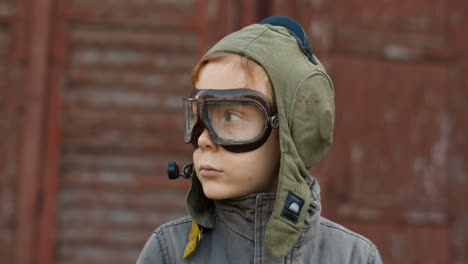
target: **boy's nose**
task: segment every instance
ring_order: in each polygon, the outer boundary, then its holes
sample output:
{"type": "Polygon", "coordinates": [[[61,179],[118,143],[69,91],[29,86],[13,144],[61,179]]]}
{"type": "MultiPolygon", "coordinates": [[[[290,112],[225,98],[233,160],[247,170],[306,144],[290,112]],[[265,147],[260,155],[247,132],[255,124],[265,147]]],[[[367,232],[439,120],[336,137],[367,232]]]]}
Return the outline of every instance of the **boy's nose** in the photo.
{"type": "Polygon", "coordinates": [[[201,135],[199,136],[198,141],[198,147],[203,149],[207,149],[216,150],[218,146],[213,141],[210,134],[207,129],[204,129],[201,135]]]}

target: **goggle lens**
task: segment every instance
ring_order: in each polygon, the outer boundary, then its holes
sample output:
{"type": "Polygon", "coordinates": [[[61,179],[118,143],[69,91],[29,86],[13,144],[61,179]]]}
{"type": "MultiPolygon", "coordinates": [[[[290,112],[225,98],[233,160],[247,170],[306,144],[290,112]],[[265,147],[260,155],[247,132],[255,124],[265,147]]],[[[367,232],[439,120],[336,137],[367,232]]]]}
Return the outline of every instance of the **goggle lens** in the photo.
{"type": "Polygon", "coordinates": [[[183,103],[185,118],[185,124],[184,141],[187,143],[192,143],[195,148],[198,148],[198,139],[204,129],[207,129],[214,143],[223,147],[229,151],[236,152],[244,152],[253,150],[261,146],[267,140],[272,128],[278,128],[278,120],[277,115],[273,114],[272,108],[265,96],[259,92],[254,90],[243,88],[236,89],[217,90],[209,89],[198,89],[194,90],[189,98],[184,98],[183,103]]]}
{"type": "Polygon", "coordinates": [[[264,111],[255,103],[251,101],[206,101],[204,110],[205,118],[207,124],[214,137],[224,144],[241,143],[248,143],[256,140],[263,135],[263,133],[266,128],[266,116],[264,111]]]}
{"type": "Polygon", "coordinates": [[[197,101],[189,99],[185,99],[183,100],[185,119],[184,117],[185,122],[185,126],[184,141],[187,143],[191,142],[192,132],[195,125],[198,119],[198,112],[197,101]]]}

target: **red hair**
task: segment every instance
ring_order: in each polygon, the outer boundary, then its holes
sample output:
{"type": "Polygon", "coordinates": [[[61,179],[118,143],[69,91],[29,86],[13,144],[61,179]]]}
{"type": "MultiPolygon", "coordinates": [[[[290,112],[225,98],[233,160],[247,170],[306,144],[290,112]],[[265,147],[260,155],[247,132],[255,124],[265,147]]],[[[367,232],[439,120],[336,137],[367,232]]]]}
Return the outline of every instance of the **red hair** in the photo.
{"type": "Polygon", "coordinates": [[[257,63],[253,60],[245,56],[233,53],[221,52],[214,52],[202,57],[192,71],[192,84],[194,88],[199,79],[200,74],[203,69],[207,64],[216,62],[225,61],[230,61],[234,63],[238,67],[244,71],[248,78],[249,83],[245,85],[252,89],[258,90],[265,93],[267,97],[271,102],[276,112],[276,102],[274,97],[274,93],[268,76],[262,67],[257,63]]]}

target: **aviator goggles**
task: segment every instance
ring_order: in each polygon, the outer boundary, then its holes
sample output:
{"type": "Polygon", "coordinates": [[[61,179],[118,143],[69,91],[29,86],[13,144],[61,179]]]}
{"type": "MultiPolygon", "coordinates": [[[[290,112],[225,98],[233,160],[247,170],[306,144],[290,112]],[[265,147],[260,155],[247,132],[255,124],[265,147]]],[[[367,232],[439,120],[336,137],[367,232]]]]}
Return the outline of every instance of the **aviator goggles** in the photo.
{"type": "Polygon", "coordinates": [[[272,128],[279,128],[279,120],[277,114],[273,113],[273,109],[267,98],[261,93],[251,89],[241,88],[239,89],[227,89],[223,90],[205,89],[194,89],[190,96],[183,99],[185,119],[185,128],[184,139],[185,143],[191,143],[196,148],[198,148],[198,139],[204,130],[207,129],[214,143],[232,152],[246,152],[254,150],[263,145],[270,135],[272,128]]]}

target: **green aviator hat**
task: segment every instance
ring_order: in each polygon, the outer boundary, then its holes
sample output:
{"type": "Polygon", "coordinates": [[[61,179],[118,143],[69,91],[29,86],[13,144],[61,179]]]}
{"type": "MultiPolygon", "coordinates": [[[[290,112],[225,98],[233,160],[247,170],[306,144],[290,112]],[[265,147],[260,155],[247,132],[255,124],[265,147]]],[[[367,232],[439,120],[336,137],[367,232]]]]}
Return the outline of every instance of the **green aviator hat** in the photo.
{"type": "MultiPolygon", "coordinates": [[[[287,17],[270,17],[257,24],[250,25],[225,37],[212,47],[207,53],[225,52],[243,55],[253,60],[263,67],[271,82],[274,92],[278,109],[281,158],[278,186],[275,207],[266,228],[266,235],[265,240],[266,246],[272,256],[282,257],[288,254],[299,238],[312,196],[318,199],[319,193],[312,193],[306,181],[309,176],[308,170],[319,162],[327,152],[332,142],[332,138],[334,122],[334,89],[331,81],[325,70],[313,53],[305,33],[299,24],[287,17]]],[[[214,202],[205,196],[201,185],[197,177],[192,177],[192,184],[187,199],[187,205],[189,213],[195,222],[204,228],[214,228],[214,202]]]]}

